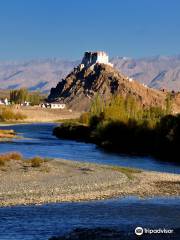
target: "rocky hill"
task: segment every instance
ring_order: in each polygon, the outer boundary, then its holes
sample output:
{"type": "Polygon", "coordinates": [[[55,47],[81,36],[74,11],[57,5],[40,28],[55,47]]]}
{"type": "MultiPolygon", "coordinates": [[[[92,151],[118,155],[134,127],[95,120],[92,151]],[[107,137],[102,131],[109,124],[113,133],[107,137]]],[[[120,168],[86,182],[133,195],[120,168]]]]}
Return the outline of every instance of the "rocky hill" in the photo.
{"type": "Polygon", "coordinates": [[[114,68],[105,64],[97,64],[92,68],[91,67],[82,69],[79,67],[75,68],[66,78],[59,82],[55,88],[52,88],[49,97],[49,101],[53,101],[58,100],[64,102],[71,108],[77,110],[88,110],[90,106],[92,101],[97,94],[101,95],[104,99],[108,99],[114,94],[119,94],[123,96],[131,95],[135,97],[142,105],[147,106],[155,106],[159,105],[163,106],[165,102],[166,97],[166,93],[161,91],[150,88],[135,81],[127,77],[114,68]]]}
{"type": "MultiPolygon", "coordinates": [[[[17,62],[0,62],[0,88],[5,89],[13,89],[22,87],[26,87],[30,90],[39,90],[46,93],[71,71],[72,69],[80,63],[80,61],[67,61],[59,59],[50,58],[48,59],[36,59],[28,61],[17,62]]],[[[167,88],[165,89],[180,91],[180,56],[164,57],[161,56],[159,57],[136,59],[121,57],[112,58],[111,61],[114,65],[114,67],[124,74],[134,79],[151,87],[159,89],[160,88],[167,88]]]]}

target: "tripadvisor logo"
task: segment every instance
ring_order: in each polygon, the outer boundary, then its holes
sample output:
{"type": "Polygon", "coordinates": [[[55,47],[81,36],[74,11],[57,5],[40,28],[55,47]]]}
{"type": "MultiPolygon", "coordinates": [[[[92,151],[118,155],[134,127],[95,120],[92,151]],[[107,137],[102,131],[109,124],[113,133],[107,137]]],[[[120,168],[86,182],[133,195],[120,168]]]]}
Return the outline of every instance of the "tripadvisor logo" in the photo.
{"type": "Polygon", "coordinates": [[[144,229],[141,227],[136,227],[135,230],[135,234],[140,236],[141,235],[144,233],[145,234],[170,234],[174,233],[174,230],[172,229],[164,229],[166,228],[160,229],[162,228],[157,229],[153,229],[145,228],[144,229]]]}
{"type": "Polygon", "coordinates": [[[141,227],[136,227],[135,232],[135,234],[140,236],[141,235],[143,234],[143,228],[141,227]]]}

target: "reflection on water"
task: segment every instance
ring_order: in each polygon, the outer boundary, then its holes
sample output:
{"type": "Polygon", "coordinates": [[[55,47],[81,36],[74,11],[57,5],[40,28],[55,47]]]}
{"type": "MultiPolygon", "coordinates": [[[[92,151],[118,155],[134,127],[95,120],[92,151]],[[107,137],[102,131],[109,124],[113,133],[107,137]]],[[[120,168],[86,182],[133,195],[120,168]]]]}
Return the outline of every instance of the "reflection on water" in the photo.
{"type": "Polygon", "coordinates": [[[118,230],[122,230],[128,232],[134,232],[135,227],[140,226],[148,228],[168,228],[175,229],[180,227],[180,222],[178,221],[180,214],[180,199],[167,199],[159,198],[144,200],[131,197],[131,198],[118,199],[102,201],[97,201],[77,203],[67,203],[53,204],[38,206],[25,206],[0,208],[0,240],[6,240],[13,239],[20,240],[24,239],[31,240],[35,239],[44,240],[54,235],[58,236],[78,227],[91,227],[89,228],[103,227],[114,228],[118,230]]]}
{"type": "Polygon", "coordinates": [[[36,155],[41,156],[55,158],[61,158],[73,160],[84,161],[125,166],[134,167],[151,170],[163,171],[167,172],[180,173],[180,166],[170,163],[156,160],[150,157],[131,157],[124,155],[113,154],[105,152],[97,147],[93,144],[89,144],[78,142],[66,140],[62,140],[58,139],[52,135],[52,130],[55,124],[22,124],[20,125],[4,126],[0,128],[8,129],[11,128],[18,132],[19,135],[23,137],[22,139],[16,139],[12,142],[0,143],[0,152],[17,151],[21,152],[26,157],[31,157],[36,155]]]}

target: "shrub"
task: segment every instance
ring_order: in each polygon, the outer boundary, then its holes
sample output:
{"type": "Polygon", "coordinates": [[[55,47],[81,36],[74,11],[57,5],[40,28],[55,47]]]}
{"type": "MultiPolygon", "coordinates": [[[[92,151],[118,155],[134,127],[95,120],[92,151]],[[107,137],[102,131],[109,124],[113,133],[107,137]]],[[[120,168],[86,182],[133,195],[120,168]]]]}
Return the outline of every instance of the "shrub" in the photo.
{"type": "Polygon", "coordinates": [[[10,155],[9,156],[10,160],[22,160],[22,158],[23,158],[21,153],[17,152],[12,152],[8,154],[10,155]]]}
{"type": "Polygon", "coordinates": [[[84,125],[80,125],[76,123],[64,123],[59,126],[54,128],[53,133],[56,137],[67,139],[73,139],[87,141],[89,140],[90,133],[90,129],[89,127],[84,125]]]}
{"type": "Polygon", "coordinates": [[[0,166],[4,166],[5,165],[5,161],[4,160],[0,158],[0,166]]]}
{"type": "Polygon", "coordinates": [[[15,120],[22,120],[26,118],[27,117],[20,113],[14,113],[12,109],[10,108],[3,107],[5,108],[1,108],[0,111],[0,121],[4,121],[15,120]]]}
{"type": "Polygon", "coordinates": [[[0,166],[4,166],[5,165],[7,161],[14,160],[22,160],[22,155],[20,153],[16,152],[9,152],[11,153],[0,154],[0,166]]]}
{"type": "Polygon", "coordinates": [[[42,158],[37,156],[38,157],[35,157],[31,159],[30,158],[31,167],[40,167],[44,161],[42,158]]]}
{"type": "Polygon", "coordinates": [[[80,117],[79,122],[83,124],[88,124],[89,122],[89,113],[87,112],[83,112],[85,113],[82,113],[80,117]]]}

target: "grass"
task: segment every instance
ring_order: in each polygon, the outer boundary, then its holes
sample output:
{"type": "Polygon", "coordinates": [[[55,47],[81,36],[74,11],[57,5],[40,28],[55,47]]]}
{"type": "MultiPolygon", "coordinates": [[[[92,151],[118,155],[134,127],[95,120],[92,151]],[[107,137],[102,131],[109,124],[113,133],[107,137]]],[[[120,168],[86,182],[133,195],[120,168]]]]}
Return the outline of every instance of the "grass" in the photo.
{"type": "Polygon", "coordinates": [[[27,117],[26,116],[19,112],[14,112],[11,107],[1,107],[0,110],[0,120],[1,122],[12,121],[23,120],[27,117]]]}
{"type": "Polygon", "coordinates": [[[71,118],[70,119],[66,118],[68,119],[60,119],[55,121],[55,122],[60,123],[79,123],[79,118],[73,118],[75,119],[71,118]]]}
{"type": "Polygon", "coordinates": [[[7,162],[13,160],[18,160],[16,161],[21,160],[23,159],[21,158],[23,158],[21,154],[17,152],[9,152],[11,153],[0,154],[0,166],[5,166],[7,162]]]}
{"type": "Polygon", "coordinates": [[[12,152],[8,153],[0,154],[0,167],[4,166],[8,163],[6,162],[12,161],[12,160],[25,162],[32,167],[36,168],[41,167],[43,163],[48,161],[50,159],[45,158],[45,159],[42,158],[37,156],[30,159],[27,159],[27,160],[23,158],[22,154],[18,152],[12,152]]]}
{"type": "Polygon", "coordinates": [[[122,173],[126,175],[129,179],[133,179],[133,174],[141,173],[142,171],[139,169],[124,167],[112,166],[114,167],[111,167],[112,170],[121,172],[122,173]]]}

